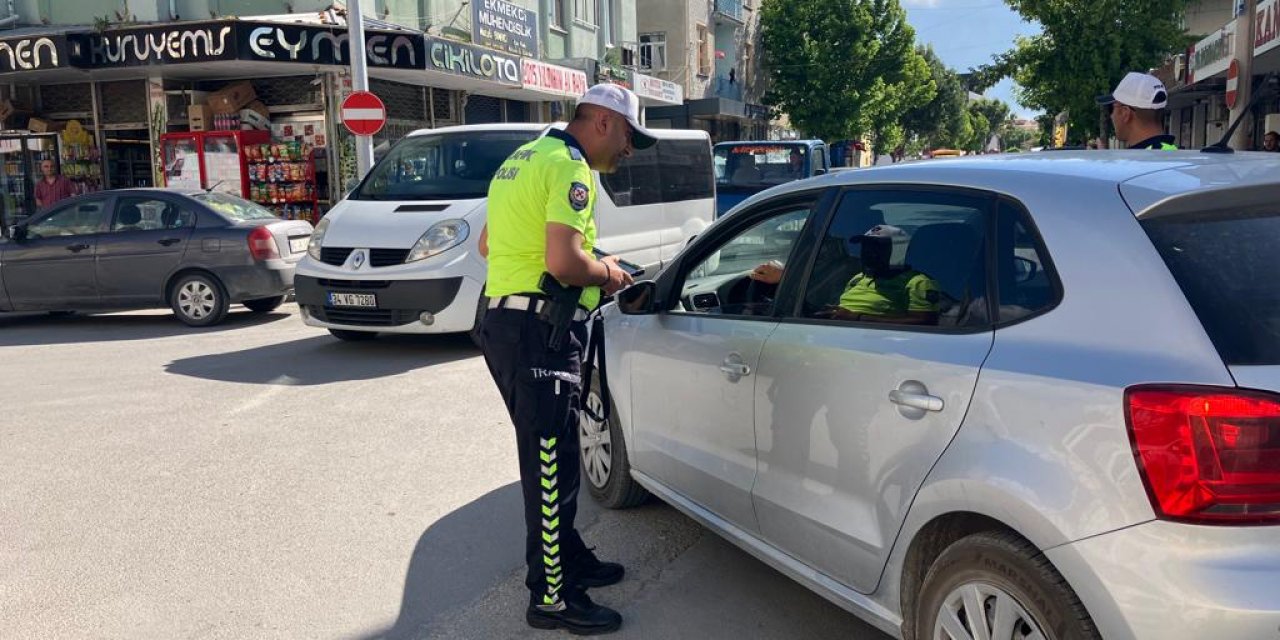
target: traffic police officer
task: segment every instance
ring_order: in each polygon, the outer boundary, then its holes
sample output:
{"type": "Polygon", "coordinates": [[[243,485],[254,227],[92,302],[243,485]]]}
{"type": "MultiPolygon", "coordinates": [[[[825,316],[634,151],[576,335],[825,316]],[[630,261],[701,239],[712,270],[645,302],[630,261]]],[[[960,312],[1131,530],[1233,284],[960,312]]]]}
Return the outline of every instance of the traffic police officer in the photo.
{"type": "Polygon", "coordinates": [[[1144,73],[1130,72],[1121,81],[1112,93],[1098,98],[1098,103],[1109,110],[1109,115],[1117,136],[1129,149],[1177,150],[1174,136],[1165,134],[1163,124],[1163,111],[1167,106],[1168,95],[1163,83],[1156,77],[1144,73]]]}
{"type": "Polygon", "coordinates": [[[610,174],[632,150],[649,147],[657,140],[639,124],[639,100],[631,91],[613,84],[594,85],[579,101],[574,118],[563,131],[555,129],[516,150],[499,169],[490,185],[486,237],[489,267],[486,291],[491,303],[482,323],[483,353],[515,426],[526,524],[526,584],[532,594],[525,618],[530,626],[545,629],[565,628],[577,634],[609,633],[621,626],[621,616],[611,609],[592,603],[585,589],[617,583],[625,572],[620,564],[599,561],[584,544],[575,526],[580,469],[578,425],[583,347],[587,340],[585,317],[597,305],[602,293],[611,295],[632,282],[613,257],[596,260],[592,252],[596,237],[593,209],[596,196],[592,170],[610,174]],[[550,301],[540,283],[546,273],[564,287],[581,287],[581,296],[566,339],[558,349],[548,344],[552,326],[541,314],[550,301]]]}

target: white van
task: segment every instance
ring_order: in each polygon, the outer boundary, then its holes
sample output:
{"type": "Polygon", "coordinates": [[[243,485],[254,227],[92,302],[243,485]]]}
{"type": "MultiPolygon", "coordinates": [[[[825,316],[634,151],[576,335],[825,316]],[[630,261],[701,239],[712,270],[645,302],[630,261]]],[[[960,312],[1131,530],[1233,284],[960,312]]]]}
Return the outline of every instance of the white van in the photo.
{"type": "MultiPolygon", "coordinates": [[[[476,320],[488,304],[482,293],[488,267],[478,252],[478,240],[486,219],[487,193],[490,179],[512,151],[557,125],[533,124],[466,125],[415,132],[392,147],[351,194],[323,217],[313,233],[307,255],[298,265],[293,286],[305,324],[329,329],[334,336],[346,340],[371,339],[378,333],[478,333],[476,320]]],[[[714,179],[710,139],[704,131],[656,129],[657,144],[625,160],[614,175],[596,176],[597,196],[595,209],[599,248],[645,267],[652,275],[715,218],[714,179]]]]}

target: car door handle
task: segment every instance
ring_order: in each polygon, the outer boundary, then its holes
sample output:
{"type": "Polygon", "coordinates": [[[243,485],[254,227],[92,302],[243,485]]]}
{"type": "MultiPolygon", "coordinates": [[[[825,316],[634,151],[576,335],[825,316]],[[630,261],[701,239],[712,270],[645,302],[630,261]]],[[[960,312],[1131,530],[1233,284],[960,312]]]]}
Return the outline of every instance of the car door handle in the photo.
{"type": "Polygon", "coordinates": [[[89,244],[80,243],[67,246],[67,250],[76,253],[86,250],[90,248],[89,244]]]}
{"type": "Polygon", "coordinates": [[[889,392],[889,401],[900,406],[933,412],[940,412],[944,407],[944,403],[943,399],[926,393],[916,392],[900,389],[896,389],[889,392]]]}
{"type": "Polygon", "coordinates": [[[741,355],[734,353],[727,356],[718,368],[732,380],[734,380],[751,374],[751,367],[743,362],[741,355]]]}
{"type": "Polygon", "coordinates": [[[177,238],[167,238],[156,241],[157,243],[167,247],[181,242],[181,239],[177,238]]]}

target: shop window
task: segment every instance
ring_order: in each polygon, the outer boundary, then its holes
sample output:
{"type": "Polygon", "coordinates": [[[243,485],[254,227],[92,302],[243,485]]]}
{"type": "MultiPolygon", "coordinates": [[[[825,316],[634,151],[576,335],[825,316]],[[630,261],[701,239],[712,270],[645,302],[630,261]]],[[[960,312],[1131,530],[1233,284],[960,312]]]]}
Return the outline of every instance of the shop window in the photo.
{"type": "Polygon", "coordinates": [[[99,87],[101,98],[102,122],[109,124],[134,124],[145,128],[148,122],[147,91],[145,80],[127,80],[123,81],[101,83],[99,87]]]}
{"type": "Polygon", "coordinates": [[[503,122],[502,107],[502,99],[480,95],[471,95],[467,97],[465,112],[465,124],[480,124],[499,123],[503,122]]]}
{"type": "Polygon", "coordinates": [[[458,96],[455,91],[444,89],[430,89],[431,113],[431,119],[437,127],[446,123],[461,124],[458,114],[457,103],[458,96]]]}

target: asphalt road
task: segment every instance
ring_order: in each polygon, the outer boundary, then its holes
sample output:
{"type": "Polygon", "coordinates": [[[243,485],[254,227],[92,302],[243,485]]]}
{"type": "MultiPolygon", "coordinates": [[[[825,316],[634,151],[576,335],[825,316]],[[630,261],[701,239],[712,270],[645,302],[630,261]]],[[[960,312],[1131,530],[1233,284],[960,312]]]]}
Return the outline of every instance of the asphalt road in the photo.
{"type": "MultiPolygon", "coordinates": [[[[479,354],[464,337],[384,337],[373,343],[348,344],[303,325],[290,305],[261,317],[237,310],[221,327],[190,330],[162,311],[60,318],[0,313],[0,638],[437,638],[454,640],[568,636],[562,632],[533,632],[523,624],[522,524],[511,428],[479,354]]],[[[886,639],[883,634],[801,587],[659,502],[624,512],[602,511],[584,496],[579,526],[603,558],[625,562],[629,577],[620,585],[591,591],[595,600],[619,608],[626,620],[616,638],[886,639]]]]}

